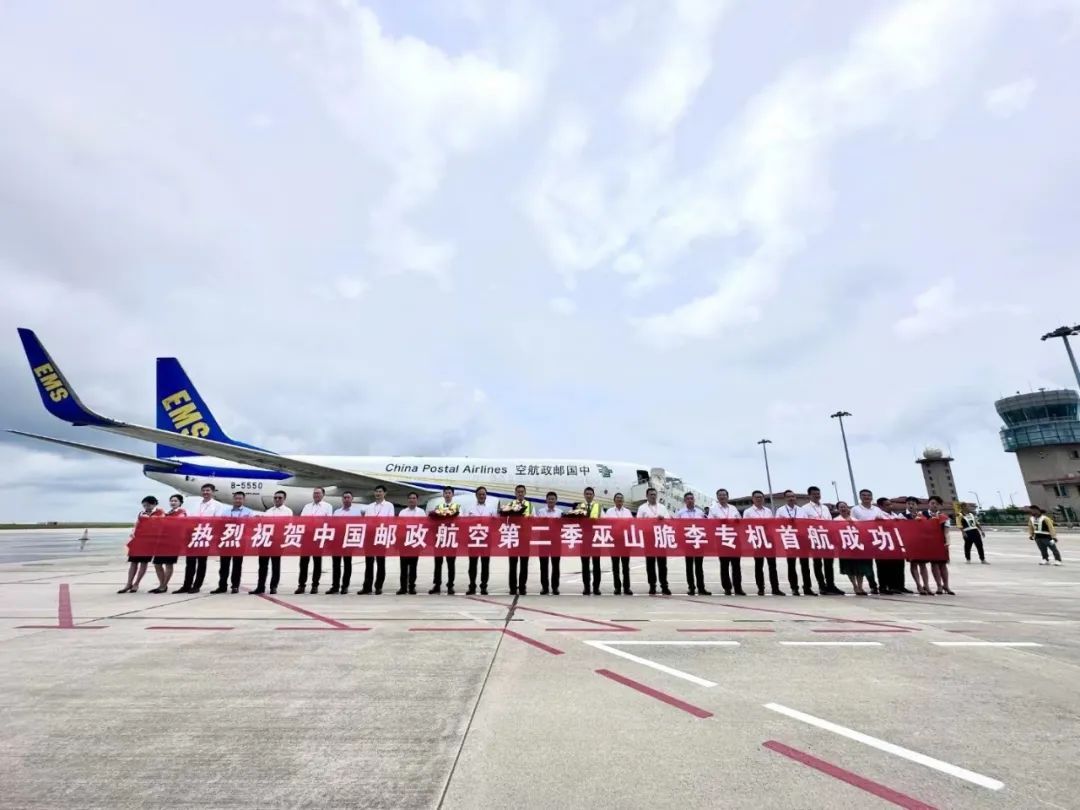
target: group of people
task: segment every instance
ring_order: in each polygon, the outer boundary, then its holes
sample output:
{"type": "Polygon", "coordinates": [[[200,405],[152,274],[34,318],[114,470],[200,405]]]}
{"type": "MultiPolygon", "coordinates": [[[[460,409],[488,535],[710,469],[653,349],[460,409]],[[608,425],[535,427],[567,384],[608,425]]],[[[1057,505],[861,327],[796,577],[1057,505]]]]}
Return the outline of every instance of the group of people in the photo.
{"type": "MultiPolygon", "coordinates": [[[[696,505],[693,492],[685,493],[683,507],[672,514],[651,487],[636,512],[637,518],[678,519],[798,518],[857,522],[898,519],[934,521],[941,526],[945,561],[908,560],[916,591],[907,588],[904,560],[840,559],[839,568],[857,597],[872,594],[955,594],[949,587],[948,534],[950,523],[940,498],[931,496],[927,509],[920,511],[916,498],[907,498],[906,509],[895,513],[888,498],[874,499],[871,490],[861,489],[857,506],[837,502],[835,515],[821,499],[820,487],[810,486],[806,503],[798,505],[796,493],[786,490],[783,504],[774,511],[765,505],[765,495],[759,489],[752,492],[752,504],[741,512],[730,503],[727,489],[717,489],[716,502],[707,512],[696,505]]],[[[509,514],[555,519],[568,515],[589,518],[635,518],[620,492],[613,496],[614,505],[603,511],[592,487],[585,488],[582,501],[566,513],[559,506],[556,492],[547,492],[545,504],[534,509],[523,485],[516,486],[514,499],[497,504],[489,499],[485,486],[475,488],[475,502],[461,508],[451,487],[444,488],[441,502],[430,513],[439,516],[487,517],[509,514]]],[[[245,492],[233,492],[231,508],[216,501],[216,487],[208,482],[201,489],[201,500],[188,512],[181,495],[171,495],[167,513],[152,495],[143,500],[139,519],[182,516],[247,518],[255,514],[245,503],[245,492]]],[[[846,592],[837,586],[833,558],[790,557],[786,561],[788,583],[793,596],[842,596],[846,592]]],[[[395,509],[382,486],[375,487],[372,503],[356,504],[352,492],[343,492],[341,507],[334,509],[318,486],[300,516],[349,517],[394,517],[395,509]]],[[[149,565],[153,563],[159,584],[149,593],[167,593],[178,556],[130,556],[127,583],[118,593],[137,592],[149,565]]],[[[1029,527],[1045,561],[1050,550],[1060,565],[1052,521],[1034,506],[1029,527]]],[[[238,593],[244,559],[239,556],[220,556],[216,594],[238,593]]],[[[300,556],[296,595],[307,592],[318,593],[323,571],[323,557],[300,556]]],[[[365,555],[361,595],[382,594],[386,576],[386,557],[365,555]]],[[[280,582],[280,556],[258,556],[258,582],[250,594],[276,593],[280,582]]],[[[766,595],[765,572],[768,568],[769,594],[787,596],[780,587],[776,557],[754,557],[754,577],[758,596],[766,595]]],[[[671,595],[666,556],[645,557],[649,595],[671,595]]],[[[744,596],[740,557],[719,557],[721,586],[725,595],[744,596]]],[[[206,556],[188,556],[185,561],[183,584],[172,593],[199,593],[208,567],[206,556]]],[[[446,593],[455,594],[456,556],[436,557],[430,594],[442,593],[444,568],[446,593]]],[[[490,557],[468,557],[468,595],[479,593],[488,594],[490,557]]],[[[580,558],[583,595],[601,595],[602,557],[584,556],[580,558]]],[[[352,556],[332,556],[330,594],[349,594],[352,575],[352,556]]],[[[539,557],[541,595],[559,595],[561,557],[539,557]]],[[[976,548],[981,562],[985,563],[982,529],[974,515],[966,511],[962,517],[966,559],[970,562],[972,548],[976,548]]],[[[708,596],[702,555],[684,558],[688,594],[708,596]]],[[[509,557],[509,594],[526,595],[530,558],[509,557]]],[[[631,596],[630,557],[612,557],[611,571],[615,595],[631,596]]],[[[418,556],[400,556],[398,595],[416,594],[418,556]]],[[[284,491],[277,491],[265,516],[293,516],[284,491]]],[[[419,493],[412,492],[398,517],[421,517],[428,513],[419,506],[419,493]]]]}

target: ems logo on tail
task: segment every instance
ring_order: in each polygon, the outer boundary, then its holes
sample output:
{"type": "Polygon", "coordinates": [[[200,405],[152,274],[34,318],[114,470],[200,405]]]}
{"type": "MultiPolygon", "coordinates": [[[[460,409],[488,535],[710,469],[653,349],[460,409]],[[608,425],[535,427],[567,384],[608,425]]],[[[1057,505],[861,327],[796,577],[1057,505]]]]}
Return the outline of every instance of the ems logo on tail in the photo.
{"type": "Polygon", "coordinates": [[[200,438],[204,438],[210,435],[211,430],[204,417],[192,400],[191,396],[187,390],[181,390],[164,397],[161,401],[161,405],[171,421],[173,428],[179,433],[200,438]]]}
{"type": "Polygon", "coordinates": [[[69,394],[64,385],[62,380],[50,363],[45,363],[33,368],[33,372],[42,387],[48,394],[50,398],[53,402],[59,402],[68,398],[69,394]]]}

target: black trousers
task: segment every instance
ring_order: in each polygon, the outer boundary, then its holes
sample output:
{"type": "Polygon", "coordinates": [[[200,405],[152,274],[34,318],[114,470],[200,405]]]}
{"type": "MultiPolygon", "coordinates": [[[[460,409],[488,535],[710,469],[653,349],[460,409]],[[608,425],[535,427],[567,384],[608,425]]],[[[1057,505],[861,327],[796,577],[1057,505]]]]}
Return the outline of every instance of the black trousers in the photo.
{"type": "Polygon", "coordinates": [[[318,587],[320,581],[322,570],[322,557],[301,556],[300,561],[298,587],[303,587],[307,584],[309,564],[313,558],[314,562],[311,580],[313,587],[318,587]]]}
{"type": "Polygon", "coordinates": [[[187,556],[185,560],[184,578],[182,587],[186,590],[192,590],[201,588],[206,575],[207,565],[207,556],[187,556]]]}
{"type": "Polygon", "coordinates": [[[612,571],[614,586],[617,593],[620,589],[631,590],[630,575],[630,557],[612,557],[612,571]],[[621,578],[620,575],[620,567],[621,569],[621,578]]]}
{"type": "Polygon", "coordinates": [[[511,556],[509,559],[509,589],[514,592],[525,589],[527,584],[529,561],[529,556],[521,557],[511,556]]]}
{"type": "Polygon", "coordinates": [[[332,556],[332,588],[344,590],[348,589],[351,581],[352,567],[352,556],[332,556]]]}
{"type": "Polygon", "coordinates": [[[813,567],[815,578],[819,587],[819,591],[824,592],[835,588],[834,558],[813,558],[813,567]]]}
{"type": "Polygon", "coordinates": [[[739,592],[742,588],[741,557],[719,557],[720,566],[721,582],[722,587],[726,594],[730,594],[733,590],[739,592]]]}
{"type": "Polygon", "coordinates": [[[764,567],[767,562],[768,566],[770,586],[773,591],[779,591],[779,584],[777,570],[776,559],[771,557],[767,558],[755,557],[754,560],[756,585],[759,592],[764,590],[764,567]]]}
{"type": "Polygon", "coordinates": [[[435,557],[433,585],[440,586],[442,581],[442,569],[445,560],[447,572],[446,581],[447,587],[453,587],[456,570],[456,557],[435,557]]]}
{"type": "Polygon", "coordinates": [[[468,569],[469,583],[471,588],[475,588],[476,584],[477,569],[479,560],[480,574],[480,583],[482,588],[486,588],[489,582],[490,564],[490,557],[483,557],[469,556],[468,569]]]}
{"type": "Polygon", "coordinates": [[[232,557],[219,557],[219,575],[218,588],[226,588],[230,580],[230,568],[231,570],[231,584],[233,588],[238,588],[240,583],[243,561],[243,557],[236,556],[232,557]]]}
{"type": "Polygon", "coordinates": [[[260,556],[258,559],[258,579],[257,590],[264,590],[266,586],[267,573],[269,567],[271,574],[269,588],[276,591],[279,583],[281,566],[281,560],[280,556],[260,556]]]}
{"type": "Polygon", "coordinates": [[[646,571],[648,584],[651,590],[655,590],[658,578],[661,588],[668,589],[667,569],[668,567],[666,556],[646,557],[646,571]]]}
{"type": "Polygon", "coordinates": [[[385,579],[385,557],[379,556],[366,556],[365,559],[363,585],[362,587],[364,591],[370,592],[372,588],[374,573],[374,586],[375,590],[382,590],[385,579]]]}
{"type": "Polygon", "coordinates": [[[703,556],[687,556],[685,560],[686,577],[689,590],[705,590],[704,574],[703,569],[703,556]]]}
{"type": "Polygon", "coordinates": [[[598,590],[601,582],[601,569],[600,565],[601,561],[601,557],[581,557],[582,572],[581,573],[583,584],[586,589],[590,588],[590,584],[592,590],[598,590]],[[590,581],[590,569],[591,571],[591,584],[590,581]]]}
{"type": "Polygon", "coordinates": [[[978,530],[968,530],[963,533],[964,539],[964,551],[965,559],[970,560],[972,545],[976,548],[980,560],[985,560],[985,556],[982,535],[978,530]]]}
{"type": "Polygon", "coordinates": [[[901,560],[877,560],[878,576],[881,588],[896,592],[901,592],[905,586],[905,561],[901,560]]]}
{"type": "Polygon", "coordinates": [[[418,565],[418,557],[399,557],[399,588],[408,591],[415,591],[418,565]]]}
{"type": "Polygon", "coordinates": [[[555,590],[559,590],[560,576],[561,557],[539,557],[541,589],[545,591],[549,590],[549,586],[555,590]],[[550,580],[549,577],[549,567],[550,569],[550,580]]]}
{"type": "Polygon", "coordinates": [[[809,558],[797,558],[787,557],[787,566],[788,582],[793,593],[799,592],[799,581],[796,560],[798,560],[798,568],[801,569],[803,586],[803,591],[806,592],[812,591],[810,562],[809,558]]]}

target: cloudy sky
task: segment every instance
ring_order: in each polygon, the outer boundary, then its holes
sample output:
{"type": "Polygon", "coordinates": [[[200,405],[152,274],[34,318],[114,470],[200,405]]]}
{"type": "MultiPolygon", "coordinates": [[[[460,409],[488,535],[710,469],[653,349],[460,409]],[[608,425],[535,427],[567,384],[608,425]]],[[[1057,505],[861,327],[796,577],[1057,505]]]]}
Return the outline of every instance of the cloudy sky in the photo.
{"type": "MultiPolygon", "coordinates": [[[[928,443],[952,450],[959,485],[989,503],[1023,489],[1014,458],[1002,452],[993,400],[1004,393],[1073,384],[1064,351],[1037,338],[1052,327],[1080,321],[1080,104],[1080,3],[1061,0],[790,0],[786,2],[398,2],[63,3],[15,1],[0,6],[0,425],[136,449],[141,446],[65,426],[42,411],[13,327],[34,327],[88,403],[111,415],[152,424],[155,356],[179,355],[230,434],[285,452],[572,456],[637,461],[674,470],[700,489],[765,487],[758,438],[769,437],[776,487],[846,480],[834,410],[847,409],[857,483],[891,495],[923,491],[915,456],[928,443]]],[[[128,517],[145,491],[162,492],[135,467],[8,438],[0,442],[0,520],[128,517]]]]}

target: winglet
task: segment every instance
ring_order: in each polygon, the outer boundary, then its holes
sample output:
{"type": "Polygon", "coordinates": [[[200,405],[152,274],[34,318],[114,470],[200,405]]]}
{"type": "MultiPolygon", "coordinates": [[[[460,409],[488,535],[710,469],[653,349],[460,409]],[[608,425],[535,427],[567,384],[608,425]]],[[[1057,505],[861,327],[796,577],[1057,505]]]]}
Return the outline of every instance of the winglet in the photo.
{"type": "Polygon", "coordinates": [[[25,328],[17,328],[28,361],[44,406],[53,416],[75,425],[106,426],[114,423],[110,420],[102,417],[84,406],[69,383],[34,332],[25,328]]]}

